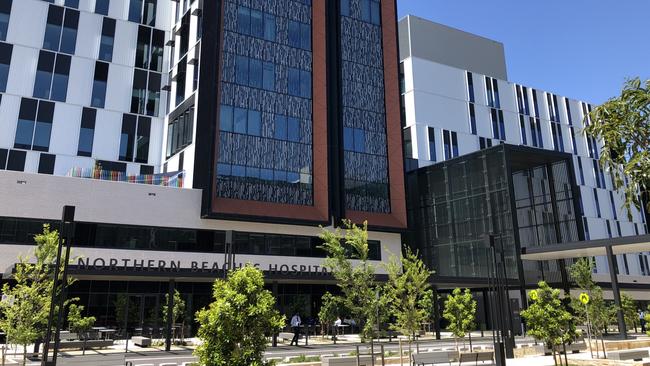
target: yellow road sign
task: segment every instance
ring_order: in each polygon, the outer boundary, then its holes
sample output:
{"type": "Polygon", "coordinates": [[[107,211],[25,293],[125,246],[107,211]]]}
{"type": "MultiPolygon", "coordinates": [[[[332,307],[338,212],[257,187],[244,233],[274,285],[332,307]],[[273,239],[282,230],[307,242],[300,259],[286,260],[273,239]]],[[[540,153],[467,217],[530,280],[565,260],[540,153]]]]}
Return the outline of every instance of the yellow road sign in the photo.
{"type": "Polygon", "coordinates": [[[588,294],[586,293],[581,293],[579,298],[582,303],[586,305],[587,304],[589,303],[590,299],[588,294]]]}

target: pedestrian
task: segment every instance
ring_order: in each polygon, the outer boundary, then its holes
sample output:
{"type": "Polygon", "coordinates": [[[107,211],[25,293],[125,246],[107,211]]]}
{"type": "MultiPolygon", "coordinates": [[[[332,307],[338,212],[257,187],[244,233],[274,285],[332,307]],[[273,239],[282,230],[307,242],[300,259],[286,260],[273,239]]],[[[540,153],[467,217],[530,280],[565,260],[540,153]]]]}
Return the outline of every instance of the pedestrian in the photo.
{"type": "Polygon", "coordinates": [[[641,328],[641,332],[644,333],[646,332],[646,326],[645,313],[643,310],[639,310],[639,321],[641,328]]]}
{"type": "Polygon", "coordinates": [[[291,320],[291,326],[294,333],[294,336],[290,344],[291,345],[293,345],[295,341],[295,345],[298,346],[298,341],[300,333],[301,319],[298,313],[296,312],[293,316],[291,320]]]}

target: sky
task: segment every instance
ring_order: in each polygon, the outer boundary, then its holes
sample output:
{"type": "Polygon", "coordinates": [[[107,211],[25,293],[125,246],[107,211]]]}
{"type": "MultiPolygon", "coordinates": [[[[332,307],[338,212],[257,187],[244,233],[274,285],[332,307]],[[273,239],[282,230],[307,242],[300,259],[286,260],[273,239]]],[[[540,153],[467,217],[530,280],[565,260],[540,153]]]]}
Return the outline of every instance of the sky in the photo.
{"type": "Polygon", "coordinates": [[[612,97],[619,95],[626,78],[635,77],[650,79],[650,0],[397,0],[399,17],[411,14],[501,42],[505,47],[509,81],[598,105],[612,97]]]}

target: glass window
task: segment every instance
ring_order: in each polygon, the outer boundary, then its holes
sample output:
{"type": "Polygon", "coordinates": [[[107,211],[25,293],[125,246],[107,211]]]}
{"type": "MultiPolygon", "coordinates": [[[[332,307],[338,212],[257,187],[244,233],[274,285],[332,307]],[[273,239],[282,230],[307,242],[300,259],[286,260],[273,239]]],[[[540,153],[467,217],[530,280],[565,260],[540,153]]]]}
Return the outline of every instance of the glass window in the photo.
{"type": "Polygon", "coordinates": [[[5,0],[0,2],[0,41],[6,40],[8,25],[9,22],[12,3],[12,0],[5,0]]]}
{"type": "Polygon", "coordinates": [[[365,152],[365,131],[360,129],[354,129],[354,151],[359,152],[365,152]]]}
{"type": "Polygon", "coordinates": [[[284,116],[280,115],[276,115],[275,118],[275,123],[274,136],[276,139],[285,140],[287,139],[287,118],[284,116]]]}
{"type": "Polygon", "coordinates": [[[341,15],[350,17],[350,0],[340,0],[341,15]]]}
{"type": "Polygon", "coordinates": [[[263,89],[271,91],[275,91],[275,64],[268,62],[264,62],[263,65],[263,89]]]}
{"type": "Polygon", "coordinates": [[[300,23],[301,27],[301,48],[302,48],[306,50],[311,50],[311,28],[310,24],[300,23]]]}
{"type": "Polygon", "coordinates": [[[251,35],[255,37],[261,38],[264,36],[263,15],[261,11],[252,9],[250,12],[251,35]]]}
{"type": "Polygon", "coordinates": [[[92,156],[92,151],[94,138],[94,134],[96,115],[96,109],[88,108],[83,108],[81,122],[79,139],[78,148],[78,156],[86,156],[88,157],[92,156]]]}
{"type": "Polygon", "coordinates": [[[298,119],[297,118],[289,117],[287,120],[287,139],[290,141],[299,142],[300,140],[300,123],[298,119]]]}
{"type": "Polygon", "coordinates": [[[371,21],[373,24],[380,25],[381,23],[381,18],[380,5],[378,1],[376,1],[372,0],[371,2],[370,0],[371,10],[371,21]]]}
{"type": "Polygon", "coordinates": [[[267,40],[275,42],[276,40],[276,19],[274,15],[270,14],[264,13],[264,38],[267,40]]]}
{"type": "Polygon", "coordinates": [[[132,115],[124,114],[122,124],[121,134],[120,138],[119,161],[133,161],[133,151],[135,139],[136,125],[136,116],[132,115]]]}
{"type": "Polygon", "coordinates": [[[135,67],[144,69],[148,69],[149,67],[150,46],[151,42],[151,28],[143,26],[139,26],[138,32],[136,54],[135,67]]]}
{"type": "Polygon", "coordinates": [[[108,15],[110,0],[96,0],[95,9],[95,13],[101,14],[104,15],[108,15]]]}
{"type": "Polygon", "coordinates": [[[249,86],[257,88],[262,88],[263,82],[263,78],[262,61],[255,59],[250,59],[249,72],[249,86]]]}
{"type": "Polygon", "coordinates": [[[14,145],[15,148],[26,149],[31,149],[37,110],[37,101],[32,99],[22,98],[19,113],[19,117],[17,122],[17,126],[14,145]]]}
{"type": "Polygon", "coordinates": [[[220,130],[222,131],[226,131],[231,132],[233,129],[233,107],[226,105],[221,105],[220,112],[220,130]]]}
{"type": "Polygon", "coordinates": [[[290,20],[288,23],[288,42],[289,46],[296,48],[301,48],[301,27],[300,23],[296,21],[290,20]]]}
{"type": "Polygon", "coordinates": [[[259,111],[249,110],[248,113],[248,123],[247,130],[249,135],[260,136],[261,134],[261,114],[259,111]]]}
{"type": "Polygon", "coordinates": [[[79,12],[75,10],[70,9],[66,9],[62,32],[61,42],[59,51],[70,54],[74,54],[76,46],[78,24],[79,18],[79,12]]]}
{"type": "Polygon", "coordinates": [[[234,132],[238,133],[245,134],[247,130],[247,119],[248,111],[245,109],[239,108],[235,108],[234,111],[234,129],[233,127],[234,132]]]}
{"type": "Polygon", "coordinates": [[[142,70],[136,69],[134,73],[133,85],[132,90],[131,113],[144,114],[145,106],[146,95],[147,79],[147,72],[142,70]]]}
{"type": "Polygon", "coordinates": [[[49,50],[58,51],[60,42],[63,20],[64,8],[53,5],[50,5],[49,7],[47,20],[43,44],[43,48],[49,50]]]}
{"type": "Polygon", "coordinates": [[[299,96],[301,95],[300,74],[300,70],[294,68],[288,67],[288,95],[299,96]]]}
{"type": "Polygon", "coordinates": [[[248,85],[249,79],[248,80],[249,70],[249,61],[247,57],[243,56],[236,56],[236,82],[241,85],[248,85]]]}
{"type": "Polygon", "coordinates": [[[107,84],[107,80],[109,68],[109,64],[104,62],[100,62],[96,62],[94,76],[93,87],[91,101],[91,106],[100,108],[104,108],[105,102],[107,84]]]}
{"type": "Polygon", "coordinates": [[[344,150],[349,151],[354,151],[354,131],[352,128],[346,127],[344,129],[344,150]]]}
{"type": "Polygon", "coordinates": [[[130,21],[138,23],[141,23],[142,19],[142,10],[143,0],[130,0],[128,18],[129,22],[130,21]]]}
{"type": "Polygon", "coordinates": [[[12,45],[0,42],[0,92],[5,92],[7,84],[10,67],[11,60],[13,47],[12,45]]]}
{"type": "Polygon", "coordinates": [[[114,40],[116,21],[113,19],[106,17],[103,19],[102,34],[100,40],[100,46],[99,50],[98,59],[105,61],[111,62],[113,53],[114,40]]]}
{"type": "Polygon", "coordinates": [[[300,95],[304,98],[311,98],[312,88],[311,77],[311,73],[307,71],[301,70],[300,73],[300,95]]]}
{"type": "Polygon", "coordinates": [[[70,67],[71,61],[71,57],[67,55],[58,54],[56,58],[56,62],[52,84],[51,99],[62,102],[66,100],[70,67]]]}
{"type": "Polygon", "coordinates": [[[154,72],[149,72],[148,84],[147,93],[146,114],[150,116],[159,116],[160,102],[161,78],[161,74],[154,72]]]}
{"type": "Polygon", "coordinates": [[[37,69],[34,86],[33,96],[39,98],[49,99],[52,80],[52,76],[54,69],[55,53],[44,51],[40,51],[37,65],[37,69]]]}
{"type": "Polygon", "coordinates": [[[157,0],[145,0],[144,4],[143,17],[143,24],[150,25],[148,26],[153,26],[155,25],[156,15],[156,8],[157,0]]]}
{"type": "Polygon", "coordinates": [[[33,150],[42,151],[48,151],[49,149],[50,140],[52,125],[55,104],[53,102],[39,101],[38,110],[34,133],[33,150]]]}
{"type": "Polygon", "coordinates": [[[238,6],[238,16],[237,20],[238,22],[238,31],[243,34],[250,34],[250,22],[251,24],[250,15],[250,9],[246,7],[242,6],[238,6]]]}
{"type": "Polygon", "coordinates": [[[136,152],[135,162],[140,163],[148,163],[149,147],[150,137],[151,121],[150,117],[139,117],[137,125],[136,152]]]}

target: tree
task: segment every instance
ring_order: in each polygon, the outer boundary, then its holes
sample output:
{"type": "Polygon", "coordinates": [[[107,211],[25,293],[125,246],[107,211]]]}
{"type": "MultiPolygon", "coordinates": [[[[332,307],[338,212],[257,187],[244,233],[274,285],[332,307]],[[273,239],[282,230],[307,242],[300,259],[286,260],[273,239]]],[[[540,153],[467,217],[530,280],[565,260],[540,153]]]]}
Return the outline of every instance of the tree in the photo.
{"type": "Polygon", "coordinates": [[[636,333],[638,316],[637,311],[637,305],[633,298],[626,293],[621,292],[621,307],[624,317],[625,324],[629,327],[634,327],[636,333]]]}
{"type": "Polygon", "coordinates": [[[85,354],[85,347],[88,335],[87,334],[88,331],[91,330],[96,321],[95,317],[91,316],[85,317],[81,315],[84,309],[84,306],[74,304],[70,304],[68,312],[68,318],[69,328],[71,332],[77,333],[79,339],[83,340],[82,354],[85,354]]]}
{"type": "MultiPolygon", "coordinates": [[[[556,354],[556,347],[564,345],[572,340],[576,336],[575,323],[572,315],[564,307],[560,298],[560,290],[549,287],[546,282],[542,281],[538,283],[538,289],[531,291],[530,296],[531,300],[527,309],[523,310],[521,314],[525,321],[528,327],[528,333],[538,340],[543,342],[552,352],[555,364],[557,365],[556,354]]],[[[560,364],[562,363],[560,355],[560,364]]]]}
{"type": "Polygon", "coordinates": [[[284,326],[285,318],[275,309],[275,299],[270,291],[264,289],[264,280],[262,272],[249,264],[230,273],[226,280],[216,280],[213,289],[214,301],[208,307],[197,312],[197,320],[199,324],[198,336],[202,342],[197,348],[195,352],[199,359],[199,364],[209,366],[260,366],[269,364],[263,361],[263,356],[267,343],[267,336],[278,332],[284,326]]]}
{"type": "MultiPolygon", "coordinates": [[[[29,344],[39,343],[45,335],[51,302],[55,262],[59,240],[59,233],[55,230],[50,230],[50,225],[43,225],[43,233],[35,235],[34,239],[36,244],[33,254],[33,262],[31,256],[19,256],[13,275],[15,283],[12,287],[8,282],[3,285],[2,292],[8,300],[0,303],[0,309],[3,315],[0,319],[0,329],[4,330],[9,342],[23,346],[24,363],[26,356],[26,349],[29,344]]],[[[74,282],[73,277],[68,277],[68,286],[74,282]]],[[[65,306],[75,299],[65,301],[65,306]]],[[[61,263],[61,270],[62,274],[63,263],[61,263]]],[[[61,293],[59,288],[56,293],[61,293]]]]}
{"type": "MultiPolygon", "coordinates": [[[[176,290],[175,288],[173,298],[172,323],[176,323],[181,322],[181,342],[185,341],[184,340],[184,334],[185,316],[186,304],[178,290],[176,290]]],[[[168,316],[168,310],[169,296],[168,292],[165,296],[165,302],[161,309],[162,313],[162,318],[166,323],[168,316]]]]}
{"type": "Polygon", "coordinates": [[[443,312],[443,317],[448,323],[447,329],[454,335],[457,351],[458,349],[458,338],[462,338],[464,342],[465,335],[470,331],[475,328],[475,318],[477,306],[477,302],[473,298],[469,288],[463,291],[459,288],[456,288],[447,298],[444,304],[445,308],[443,312]]]}
{"type": "Polygon", "coordinates": [[[346,235],[342,235],[340,227],[333,230],[322,229],[320,237],[323,241],[322,249],[328,254],[324,264],[332,273],[343,294],[342,299],[346,309],[350,311],[350,315],[360,327],[362,339],[373,338],[374,332],[373,326],[377,322],[379,303],[381,296],[377,297],[379,287],[375,279],[375,268],[369,261],[369,254],[367,221],[360,227],[354,224],[349,220],[343,220],[346,235]]]}
{"type": "Polygon", "coordinates": [[[341,297],[335,296],[328,292],[326,292],[322,297],[322,304],[318,314],[319,319],[321,323],[321,327],[323,334],[327,334],[330,326],[336,321],[337,317],[342,316],[346,311],[341,297]]]}
{"type": "Polygon", "coordinates": [[[392,328],[408,336],[409,354],[411,351],[411,343],[414,338],[415,333],[419,331],[422,325],[428,317],[430,309],[422,306],[426,304],[425,300],[431,291],[430,288],[429,277],[433,272],[428,270],[423,261],[419,258],[417,253],[413,252],[410,248],[406,247],[403,255],[400,261],[396,261],[394,255],[386,265],[386,269],[388,274],[388,280],[385,286],[385,291],[388,299],[391,312],[394,317],[394,321],[391,325],[392,328]]]}
{"type": "MultiPolygon", "coordinates": [[[[640,192],[649,199],[650,180],[650,80],[646,80],[643,84],[639,78],[626,81],[620,96],[611,99],[591,111],[585,121],[587,135],[595,137],[603,142],[600,157],[600,164],[609,171],[612,176],[615,190],[622,189],[625,195],[625,206],[628,210],[628,216],[631,216],[631,207],[641,208],[640,192]]],[[[648,209],[650,209],[650,199],[648,202],[648,209]]]]}

